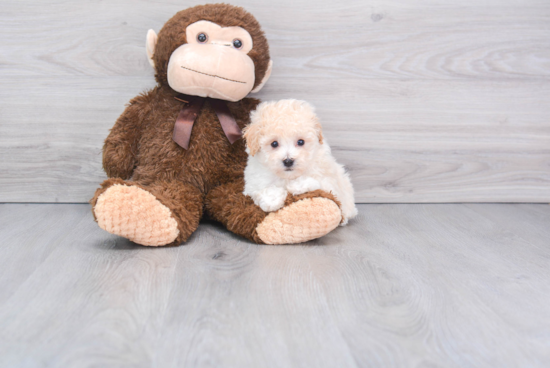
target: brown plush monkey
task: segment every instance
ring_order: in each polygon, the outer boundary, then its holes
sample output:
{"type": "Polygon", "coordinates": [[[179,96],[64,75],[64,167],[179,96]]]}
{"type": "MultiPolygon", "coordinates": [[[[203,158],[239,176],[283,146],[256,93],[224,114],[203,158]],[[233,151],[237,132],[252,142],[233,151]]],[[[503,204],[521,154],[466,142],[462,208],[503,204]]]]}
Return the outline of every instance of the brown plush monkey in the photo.
{"type": "Polygon", "coordinates": [[[96,221],[104,230],[127,238],[139,244],[151,246],[176,245],[187,240],[196,229],[203,214],[222,223],[231,231],[258,243],[278,244],[302,242],[322,236],[334,229],[341,220],[340,208],[332,195],[317,191],[294,197],[289,195],[285,207],[275,213],[265,213],[243,194],[243,173],[247,158],[243,141],[240,137],[241,130],[249,121],[249,115],[260,101],[246,97],[248,93],[258,91],[269,78],[271,67],[268,45],[260,26],[253,16],[241,8],[223,4],[195,6],[179,12],[167,22],[157,36],[151,29],[147,36],[146,49],[151,63],[155,69],[158,85],[153,89],[134,98],[112,128],[103,148],[103,166],[110,179],[104,181],[90,202],[96,221]]]}

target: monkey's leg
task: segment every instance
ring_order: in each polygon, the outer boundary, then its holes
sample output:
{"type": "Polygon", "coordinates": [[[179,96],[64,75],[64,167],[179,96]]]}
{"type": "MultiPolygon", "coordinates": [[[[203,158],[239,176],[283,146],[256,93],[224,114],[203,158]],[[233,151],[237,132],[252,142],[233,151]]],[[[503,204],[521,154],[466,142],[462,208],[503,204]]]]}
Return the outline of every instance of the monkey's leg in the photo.
{"type": "Polygon", "coordinates": [[[148,246],[177,245],[188,239],[198,226],[201,217],[204,200],[203,194],[195,187],[176,182],[159,182],[146,186],[140,185],[139,183],[114,178],[104,181],[90,202],[95,219],[101,228],[113,234],[127,238],[136,243],[148,246]]]}
{"type": "Polygon", "coordinates": [[[324,236],[337,227],[342,220],[342,216],[338,201],[331,194],[318,190],[295,196],[289,195],[283,208],[275,212],[266,213],[253,203],[251,198],[242,194],[244,186],[242,180],[222,185],[210,191],[206,198],[206,209],[212,218],[220,222],[233,232],[257,243],[274,244],[291,244],[303,242],[324,236]]]}

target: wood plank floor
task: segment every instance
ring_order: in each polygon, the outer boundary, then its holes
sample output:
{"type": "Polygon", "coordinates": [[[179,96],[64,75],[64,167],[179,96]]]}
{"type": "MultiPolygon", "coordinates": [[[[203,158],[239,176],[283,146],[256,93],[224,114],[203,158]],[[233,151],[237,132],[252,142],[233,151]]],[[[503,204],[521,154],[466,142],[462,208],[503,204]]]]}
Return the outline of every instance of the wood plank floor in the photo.
{"type": "Polygon", "coordinates": [[[550,205],[539,204],[416,204],[360,205],[359,219],[319,240],[298,246],[259,246],[232,235],[215,223],[204,223],[185,246],[169,248],[145,248],[103,232],[93,221],[88,204],[1,204],[0,211],[0,367],[429,367],[549,367],[550,359],[550,205]]]}

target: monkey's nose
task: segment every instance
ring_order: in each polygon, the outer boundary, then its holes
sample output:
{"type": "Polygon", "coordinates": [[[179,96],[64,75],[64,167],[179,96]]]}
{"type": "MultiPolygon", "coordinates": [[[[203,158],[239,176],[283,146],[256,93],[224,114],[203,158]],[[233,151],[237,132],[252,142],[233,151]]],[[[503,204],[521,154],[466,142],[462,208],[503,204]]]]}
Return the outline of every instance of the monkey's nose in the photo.
{"type": "Polygon", "coordinates": [[[284,160],[283,159],[283,163],[285,167],[291,167],[293,165],[294,161],[293,159],[288,158],[284,160]]]}

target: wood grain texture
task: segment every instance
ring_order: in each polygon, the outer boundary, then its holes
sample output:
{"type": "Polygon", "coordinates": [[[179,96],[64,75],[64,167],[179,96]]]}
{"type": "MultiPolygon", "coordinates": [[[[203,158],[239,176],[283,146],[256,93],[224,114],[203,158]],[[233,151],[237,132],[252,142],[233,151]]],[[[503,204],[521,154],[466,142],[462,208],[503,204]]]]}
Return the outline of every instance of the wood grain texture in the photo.
{"type": "MultiPolygon", "coordinates": [[[[339,3],[331,1],[287,0],[275,3],[236,1],[255,15],[266,30],[275,66],[271,80],[258,96],[263,99],[300,98],[314,103],[337,159],[348,166],[356,189],[358,202],[550,202],[550,3],[540,0],[521,1],[450,2],[382,0],[367,4],[358,0],[339,3]]],[[[165,21],[184,6],[178,1],[157,2],[120,0],[111,2],[34,2],[4,1],[0,15],[0,27],[6,35],[0,41],[0,197],[3,202],[86,202],[104,177],[100,157],[101,143],[130,98],[154,85],[153,73],[145,57],[144,40],[149,27],[158,31],[165,21]]],[[[201,3],[191,0],[185,6],[201,3]]]]}
{"type": "Polygon", "coordinates": [[[321,239],[299,246],[259,246],[237,237],[213,223],[203,223],[185,246],[166,248],[146,248],[104,232],[94,224],[88,204],[2,204],[0,212],[0,367],[233,367],[546,367],[550,362],[550,301],[549,236],[550,206],[541,204],[383,204],[359,205],[359,218],[321,239]]]}

